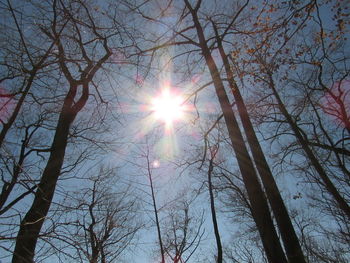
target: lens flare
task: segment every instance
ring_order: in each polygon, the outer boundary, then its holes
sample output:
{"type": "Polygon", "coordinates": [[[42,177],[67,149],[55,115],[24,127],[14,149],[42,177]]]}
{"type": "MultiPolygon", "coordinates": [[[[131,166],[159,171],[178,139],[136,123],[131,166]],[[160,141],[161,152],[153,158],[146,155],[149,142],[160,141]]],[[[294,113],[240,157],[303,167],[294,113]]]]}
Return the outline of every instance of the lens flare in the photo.
{"type": "Polygon", "coordinates": [[[322,103],[322,107],[325,113],[333,119],[337,124],[342,126],[350,130],[350,80],[341,80],[343,81],[338,81],[334,83],[331,87],[325,94],[321,101],[322,103]]]}
{"type": "Polygon", "coordinates": [[[151,111],[153,112],[155,119],[161,121],[165,123],[166,128],[170,128],[176,120],[177,121],[183,119],[186,109],[185,105],[183,103],[183,98],[179,95],[169,89],[164,89],[159,95],[152,99],[151,104],[151,111]]]}
{"type": "Polygon", "coordinates": [[[158,160],[154,160],[152,163],[152,167],[155,168],[159,168],[160,166],[160,161],[158,160]]]}

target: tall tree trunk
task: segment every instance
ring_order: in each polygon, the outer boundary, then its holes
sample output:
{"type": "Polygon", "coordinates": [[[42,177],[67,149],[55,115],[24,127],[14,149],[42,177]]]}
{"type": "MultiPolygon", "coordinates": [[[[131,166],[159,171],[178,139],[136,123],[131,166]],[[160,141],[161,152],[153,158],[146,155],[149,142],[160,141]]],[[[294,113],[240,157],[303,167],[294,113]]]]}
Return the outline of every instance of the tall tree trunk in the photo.
{"type": "Polygon", "coordinates": [[[70,126],[73,122],[77,115],[84,108],[89,96],[89,84],[97,72],[112,54],[112,50],[108,47],[107,38],[98,33],[96,26],[92,24],[93,33],[97,36],[93,41],[98,40],[102,45],[105,52],[104,56],[97,60],[92,60],[87,53],[79,33],[79,28],[75,27],[78,38],[74,39],[80,47],[80,52],[84,62],[81,63],[82,67],[78,66],[81,73],[79,80],[75,79],[70,71],[70,67],[65,53],[64,46],[61,42],[60,38],[60,34],[67,23],[72,20],[71,14],[65,13],[67,19],[59,31],[57,31],[57,21],[60,21],[58,14],[58,6],[61,2],[54,0],[52,4],[53,18],[51,26],[52,33],[41,27],[43,32],[52,39],[53,43],[57,48],[58,60],[59,67],[69,84],[69,90],[64,100],[62,108],[59,117],[50,151],[50,155],[38,186],[32,205],[21,222],[18,234],[16,239],[16,243],[12,260],[13,263],[32,262],[34,257],[35,249],[41,228],[48,213],[54,194],[63,163],[68,140],[70,126]],[[82,88],[81,95],[77,95],[78,86],[82,88]]]}
{"type": "Polygon", "coordinates": [[[287,261],[275,229],[268,206],[266,198],[260,184],[252,161],[250,157],[241,132],[225,90],[224,86],[217,67],[212,57],[204,36],[203,30],[200,24],[197,14],[200,4],[200,0],[194,9],[189,3],[188,0],[184,0],[191,13],[194,24],[197,31],[202,53],[204,57],[214,83],[215,90],[221,107],[232,144],[247,192],[251,207],[251,212],[259,232],[267,257],[270,263],[286,263],[287,261]]]}
{"type": "Polygon", "coordinates": [[[148,177],[150,184],[152,200],[155,217],[158,238],[161,256],[161,263],[165,263],[165,256],[163,244],[161,235],[160,222],[159,224],[158,212],[156,204],[156,202],[154,190],[152,175],[149,160],[147,155],[147,161],[148,177]]]}
{"type": "Polygon", "coordinates": [[[76,85],[70,87],[70,89],[66,97],[60,114],[53,141],[49,158],[36,192],[34,200],[30,208],[20,224],[20,228],[16,240],[16,244],[13,255],[12,262],[15,263],[29,263],[34,262],[33,260],[36,246],[40,231],[49,210],[63,163],[68,139],[70,125],[71,125],[79,111],[83,108],[88,98],[88,83],[83,86],[83,92],[79,101],[74,104],[74,99],[76,95],[77,89],[76,85]]]}
{"type": "Polygon", "coordinates": [[[225,52],[220,38],[214,24],[214,28],[216,32],[219,51],[223,62],[229,83],[230,88],[234,97],[240,117],[253,157],[256,166],[265,190],[267,197],[276,220],[281,235],[288,259],[289,263],[306,263],[304,255],[286,207],[282,198],[280,192],[273,176],[253,127],[245,104],[238,87],[234,79],[233,74],[227,56],[225,52]]]}
{"type": "Polygon", "coordinates": [[[318,174],[322,181],[326,189],[333,198],[337,202],[338,206],[347,216],[350,220],[350,209],[349,205],[339,192],[323,168],[321,164],[318,159],[313,152],[308,143],[304,138],[297,125],[290,115],[278,93],[275,87],[271,71],[268,73],[269,81],[269,85],[277,101],[279,109],[283,115],[290,126],[295,136],[299,142],[303,150],[318,174]]]}
{"type": "Polygon", "coordinates": [[[215,204],[212,186],[212,181],[213,161],[213,157],[214,159],[213,155],[211,160],[210,160],[208,172],[208,185],[210,200],[211,214],[213,225],[214,231],[217,247],[217,263],[222,263],[223,261],[223,253],[221,240],[217,221],[216,213],[215,204]]]}
{"type": "Polygon", "coordinates": [[[99,241],[96,237],[94,230],[95,224],[96,226],[96,221],[93,210],[96,204],[96,190],[95,192],[97,181],[94,181],[93,187],[92,198],[90,203],[88,207],[89,214],[91,221],[91,222],[88,228],[89,240],[91,248],[91,258],[89,259],[89,263],[98,263],[98,258],[100,251],[99,241]]]}

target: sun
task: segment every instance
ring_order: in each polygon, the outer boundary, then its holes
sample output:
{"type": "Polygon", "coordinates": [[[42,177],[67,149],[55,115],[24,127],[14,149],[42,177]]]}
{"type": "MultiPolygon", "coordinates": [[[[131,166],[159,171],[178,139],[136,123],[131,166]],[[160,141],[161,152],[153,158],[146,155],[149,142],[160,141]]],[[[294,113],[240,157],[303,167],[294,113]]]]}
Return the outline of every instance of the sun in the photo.
{"type": "Polygon", "coordinates": [[[184,118],[185,110],[185,106],[183,103],[183,98],[179,95],[169,89],[163,89],[160,94],[152,99],[151,104],[151,111],[153,112],[155,119],[164,122],[167,128],[172,126],[174,122],[180,120],[184,118]]]}

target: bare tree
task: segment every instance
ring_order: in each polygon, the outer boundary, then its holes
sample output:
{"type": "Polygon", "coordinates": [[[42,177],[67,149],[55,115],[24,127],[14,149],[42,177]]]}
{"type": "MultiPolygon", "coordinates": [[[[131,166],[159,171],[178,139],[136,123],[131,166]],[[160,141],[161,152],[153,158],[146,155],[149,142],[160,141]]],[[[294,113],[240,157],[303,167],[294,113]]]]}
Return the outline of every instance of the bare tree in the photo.
{"type": "Polygon", "coordinates": [[[303,253],[286,207],[266,159],[265,155],[261,147],[255,132],[242,96],[234,79],[234,74],[231,69],[227,55],[224,50],[221,37],[219,35],[218,30],[214,22],[212,22],[216,36],[218,48],[223,62],[229,83],[230,89],[234,97],[240,117],[254,161],[258,171],[266,193],[269,203],[274,214],[281,234],[288,259],[291,262],[305,262],[303,253]]]}
{"type": "Polygon", "coordinates": [[[241,132],[231,107],[220,76],[218,69],[207,44],[201,24],[198,17],[198,11],[200,7],[201,1],[198,1],[195,7],[192,7],[188,1],[185,1],[186,5],[192,17],[194,25],[196,29],[199,41],[199,44],[213,80],[216,91],[222,110],[236,156],[248,194],[252,209],[253,216],[261,236],[266,252],[267,256],[271,262],[286,262],[285,256],[277,235],[272,221],[267,203],[259,182],[241,132]]]}
{"type": "MultiPolygon", "coordinates": [[[[290,23],[280,28],[276,28],[264,34],[251,35],[246,37],[246,42],[248,58],[240,57],[236,51],[229,56],[232,62],[231,69],[234,69],[236,78],[255,88],[251,99],[257,118],[255,123],[262,124],[260,130],[263,137],[268,138],[271,144],[275,142],[281,149],[280,161],[285,162],[286,167],[292,167],[290,161],[294,164],[296,174],[301,174],[300,179],[304,182],[318,185],[323,192],[319,194],[315,187],[309,186],[312,191],[303,195],[313,200],[312,204],[322,207],[322,211],[327,213],[328,220],[332,222],[328,215],[333,215],[342,232],[341,236],[347,236],[349,209],[349,197],[347,189],[349,185],[348,158],[347,152],[348,144],[343,142],[348,137],[347,124],[345,120],[348,113],[344,102],[346,98],[344,84],[347,80],[348,72],[347,68],[348,60],[348,54],[343,47],[345,26],[336,31],[335,24],[324,23],[326,14],[321,11],[325,6],[310,2],[305,7],[300,3],[294,7],[292,17],[285,16],[290,23]],[[296,158],[287,159],[298,153],[304,157],[300,160],[296,158]],[[332,26],[334,31],[330,30],[332,26]]],[[[329,5],[334,7],[334,18],[344,12],[338,3],[333,2],[329,5]]],[[[258,31],[267,27],[263,22],[257,26],[258,31]]],[[[271,14],[278,8],[278,4],[272,8],[271,14]]],[[[331,237],[332,227],[326,236],[331,237]]]]}
{"type": "Polygon", "coordinates": [[[91,170],[87,185],[80,190],[68,194],[61,204],[56,205],[56,209],[60,210],[63,215],[61,219],[54,226],[55,231],[49,237],[50,241],[53,245],[54,250],[53,254],[63,258],[67,257],[84,262],[87,260],[92,263],[98,263],[115,262],[128,247],[134,239],[136,233],[142,226],[140,221],[137,216],[138,208],[137,197],[132,195],[132,187],[123,182],[122,178],[117,169],[103,167],[93,175],[91,170]],[[61,246],[55,243],[61,243],[61,246]]]}
{"type": "Polygon", "coordinates": [[[190,203],[186,201],[182,201],[180,196],[178,201],[177,199],[176,204],[170,207],[166,220],[164,220],[163,225],[164,225],[163,230],[164,250],[166,254],[171,260],[171,262],[176,263],[184,263],[188,262],[192,258],[200,244],[202,240],[204,234],[203,223],[204,223],[203,212],[200,216],[196,215],[191,215],[190,207],[190,203]]]}
{"type": "MultiPolygon", "coordinates": [[[[349,211],[348,197],[343,187],[348,185],[349,172],[347,166],[348,159],[346,142],[337,148],[338,142],[343,142],[347,140],[347,124],[346,93],[343,86],[349,73],[347,69],[348,55],[343,49],[342,45],[344,32],[337,32],[331,33],[325,27],[320,11],[320,6],[316,3],[307,5],[305,9],[296,9],[299,15],[294,17],[288,32],[283,29],[266,36],[264,45],[258,45],[249,50],[251,56],[248,74],[254,78],[256,87],[263,83],[264,87],[268,87],[270,92],[265,92],[262,103],[270,107],[270,116],[266,116],[266,120],[275,122],[278,129],[284,128],[271,137],[276,138],[277,134],[282,137],[291,131],[296,141],[286,147],[286,155],[294,149],[300,149],[317,176],[313,179],[332,196],[340,210],[349,218],[349,211]],[[290,50],[293,44],[311,31],[315,31],[315,38],[309,38],[295,50],[290,50]],[[341,132],[331,126],[324,113],[329,114],[334,113],[337,122],[341,123],[341,132]],[[283,98],[287,94],[286,85],[292,87],[293,100],[288,101],[283,98]],[[316,23],[308,25],[304,22],[315,16],[316,23]],[[270,45],[274,42],[279,44],[277,48],[270,45]],[[285,122],[288,126],[283,125],[285,122]]],[[[244,71],[239,72],[240,67],[236,67],[238,76],[244,71]]],[[[343,12],[341,8],[337,12],[343,12]]]]}
{"type": "Polygon", "coordinates": [[[39,105],[29,106],[37,103],[32,101],[38,99],[36,91],[32,89],[37,89],[35,82],[43,80],[48,74],[53,73],[51,66],[56,60],[52,53],[55,45],[55,39],[49,39],[45,36],[40,36],[40,26],[34,24],[27,15],[20,16],[23,6],[15,4],[14,7],[9,0],[5,2],[1,9],[2,16],[9,18],[1,26],[11,28],[2,35],[2,42],[6,45],[1,62],[2,73],[1,80],[0,100],[1,114],[0,118],[1,124],[0,140],[1,160],[1,175],[2,187],[0,195],[0,213],[1,215],[8,211],[21,200],[33,192],[36,187],[34,182],[37,177],[26,173],[28,167],[34,168],[34,163],[35,156],[49,151],[49,147],[45,142],[38,143],[37,137],[43,127],[43,123],[48,119],[48,112],[42,112],[35,115],[40,107],[39,105]],[[31,41],[36,33],[36,40],[31,41]],[[31,114],[28,113],[29,109],[31,114]]]}
{"type": "MultiPolygon", "coordinates": [[[[29,262],[50,260],[54,257],[61,261],[113,262],[120,259],[141,227],[139,216],[146,215],[154,238],[150,242],[160,262],[191,262],[202,250],[200,245],[210,243],[217,262],[267,262],[271,263],[346,262],[349,257],[350,225],[350,195],[349,140],[350,130],[349,53],[347,49],[350,20],[348,8],[342,1],[278,1],[274,2],[185,0],[181,1],[137,0],[133,1],[47,0],[10,1],[0,0],[0,12],[5,18],[0,21],[0,41],[5,44],[0,53],[0,231],[1,248],[13,262],[29,262]],[[181,136],[184,130],[194,132],[182,141],[185,149],[179,160],[173,156],[172,165],[183,168],[172,182],[163,176],[167,171],[149,146],[144,150],[139,134],[159,137],[156,130],[138,123],[131,128],[122,127],[126,135],[120,141],[115,123],[120,112],[129,112],[129,103],[146,104],[149,91],[158,88],[154,83],[165,76],[186,95],[185,103],[193,102],[194,110],[190,123],[182,122],[177,133],[181,136]],[[199,210],[196,202],[190,201],[183,192],[196,191],[196,198],[202,198],[203,189],[210,191],[205,205],[210,208],[215,240],[204,240],[204,214],[193,212],[199,210]],[[121,155],[126,158],[112,159],[116,166],[125,161],[123,169],[119,170],[104,168],[92,175],[85,172],[87,165],[100,162],[102,152],[106,160],[121,155]],[[175,180],[191,180],[191,186],[179,194],[165,192],[175,180]],[[224,235],[219,216],[230,219],[232,224],[224,235]],[[147,205],[136,215],[136,199],[147,205]],[[137,174],[137,190],[126,183],[135,180],[137,174]],[[142,148],[140,158],[133,152],[133,148],[142,148]],[[332,17],[324,19],[326,9],[331,9],[332,17]],[[229,234],[233,242],[225,243],[229,234]],[[140,195],[135,199],[130,190],[140,195]],[[306,210],[312,215],[304,218],[306,210]]],[[[134,105],[138,112],[125,116],[125,123],[144,114],[134,105]]]]}
{"type": "Polygon", "coordinates": [[[147,175],[149,183],[150,190],[151,192],[152,206],[153,214],[154,212],[155,223],[157,231],[158,242],[160,255],[161,255],[161,263],[165,263],[165,253],[164,246],[162,238],[162,233],[159,215],[159,209],[157,205],[156,196],[155,191],[154,180],[152,176],[152,171],[154,167],[152,167],[152,164],[150,158],[150,150],[148,146],[147,147],[146,152],[144,156],[142,156],[146,159],[147,171],[147,175]]]}
{"type": "Polygon", "coordinates": [[[215,203],[214,193],[212,179],[212,175],[214,168],[214,160],[218,151],[218,146],[214,145],[216,146],[211,147],[210,150],[210,157],[208,171],[208,188],[210,200],[210,204],[211,214],[214,231],[216,241],[217,249],[217,261],[218,263],[222,263],[223,261],[223,251],[221,239],[218,225],[216,212],[215,203]]]}
{"type": "MultiPolygon", "coordinates": [[[[36,191],[34,201],[22,221],[20,227],[17,237],[14,251],[13,262],[32,262],[37,241],[42,226],[51,204],[64,159],[67,146],[70,128],[78,114],[84,107],[89,99],[91,86],[95,75],[103,66],[108,60],[112,53],[108,45],[108,39],[120,33],[113,30],[108,34],[102,31],[106,28],[102,28],[93,18],[92,9],[84,3],[79,1],[73,4],[62,2],[64,1],[53,1],[51,8],[51,22],[41,28],[42,32],[55,42],[57,50],[57,56],[59,68],[66,80],[69,87],[65,96],[58,120],[52,144],[50,148],[50,154],[36,191]],[[61,33],[62,27],[66,27],[63,34],[61,33]],[[81,16],[85,16],[84,20],[81,16]]],[[[96,89],[98,95],[98,89],[96,89]]]]}
{"type": "MultiPolygon", "coordinates": [[[[17,15],[20,11],[14,9],[10,1],[8,0],[6,8],[14,24],[14,29],[19,37],[18,41],[19,49],[22,54],[17,54],[9,48],[7,49],[8,53],[7,56],[22,57],[22,64],[15,64],[16,60],[12,61],[8,61],[6,60],[2,62],[2,66],[7,68],[8,74],[1,79],[1,82],[8,80],[12,80],[20,77],[23,78],[21,85],[8,93],[2,93],[5,91],[1,91],[0,97],[6,99],[1,107],[2,109],[8,105],[11,101],[12,105],[11,109],[7,109],[8,115],[6,120],[1,117],[2,128],[0,134],[0,148],[2,146],[6,136],[13,125],[22,108],[26,98],[32,87],[35,79],[38,78],[38,74],[46,67],[52,63],[52,50],[54,49],[56,38],[49,39],[49,44],[43,50],[41,46],[37,46],[27,43],[30,42],[28,38],[33,37],[32,35],[26,36],[22,23],[30,23],[30,21],[18,21],[17,15]]],[[[14,40],[9,37],[5,40],[9,46],[10,46],[15,44],[16,39],[14,40]]],[[[58,37],[64,28],[64,24],[57,33],[58,37]]]]}

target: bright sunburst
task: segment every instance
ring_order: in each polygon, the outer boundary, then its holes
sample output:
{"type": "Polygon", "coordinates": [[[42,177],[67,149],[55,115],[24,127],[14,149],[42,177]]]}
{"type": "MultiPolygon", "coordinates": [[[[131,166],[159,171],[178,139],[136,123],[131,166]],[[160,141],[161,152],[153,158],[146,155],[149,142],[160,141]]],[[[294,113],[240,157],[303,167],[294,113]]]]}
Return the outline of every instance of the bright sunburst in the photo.
{"type": "Polygon", "coordinates": [[[151,110],[154,114],[155,119],[164,122],[167,128],[171,127],[175,121],[180,120],[184,118],[185,111],[185,107],[183,104],[183,98],[175,93],[168,89],[164,89],[160,94],[152,99],[151,104],[151,110]]]}

